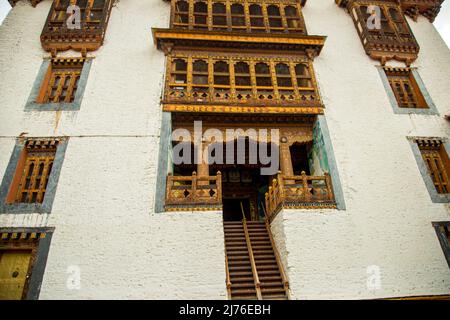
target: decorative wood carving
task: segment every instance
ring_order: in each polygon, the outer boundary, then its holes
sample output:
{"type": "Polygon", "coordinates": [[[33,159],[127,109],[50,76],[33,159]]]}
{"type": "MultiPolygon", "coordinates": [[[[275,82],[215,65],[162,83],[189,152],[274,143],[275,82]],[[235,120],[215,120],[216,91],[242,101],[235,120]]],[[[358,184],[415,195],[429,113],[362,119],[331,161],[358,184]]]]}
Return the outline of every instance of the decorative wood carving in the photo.
{"type": "Polygon", "coordinates": [[[384,70],[397,101],[399,108],[429,108],[412,73],[410,68],[384,67],[384,70]]]}
{"type": "Polygon", "coordinates": [[[188,52],[172,52],[168,58],[165,89],[163,101],[164,110],[192,112],[235,112],[282,113],[323,113],[322,107],[311,61],[304,57],[292,56],[283,56],[225,53],[211,53],[188,52]]]}
{"type": "Polygon", "coordinates": [[[281,34],[259,33],[245,34],[247,33],[233,34],[228,32],[220,31],[187,30],[173,29],[152,28],[154,42],[158,49],[163,50],[166,54],[174,48],[191,48],[197,50],[207,50],[211,48],[215,48],[220,50],[241,49],[257,51],[261,52],[261,50],[276,52],[282,51],[293,52],[298,55],[308,55],[312,58],[319,55],[324,45],[326,36],[308,36],[300,34],[281,34]]]}
{"type": "MultiPolygon", "coordinates": [[[[30,0],[30,4],[31,3],[33,7],[37,7],[35,6],[43,0],[30,0]]],[[[13,8],[19,0],[8,0],[8,1],[13,8]]]]}
{"type": "Polygon", "coordinates": [[[401,10],[401,8],[397,0],[376,0],[372,1],[364,0],[336,0],[337,4],[346,8],[351,15],[360,38],[367,54],[372,58],[380,61],[383,66],[389,60],[393,59],[405,62],[408,67],[417,58],[420,48],[401,10]],[[376,29],[370,30],[367,26],[367,20],[370,15],[367,11],[367,6],[374,5],[380,7],[382,16],[381,19],[381,29],[376,29]]]}
{"type": "Polygon", "coordinates": [[[266,208],[269,221],[273,220],[278,212],[283,208],[299,208],[303,209],[312,208],[336,208],[336,205],[332,188],[331,179],[328,173],[325,173],[324,176],[308,176],[303,172],[298,176],[287,176],[279,172],[277,178],[273,180],[272,185],[266,195],[266,208]]]}
{"type": "Polygon", "coordinates": [[[274,33],[285,32],[292,32],[306,34],[306,28],[301,10],[301,4],[296,0],[249,0],[245,1],[231,0],[173,0],[171,4],[171,20],[170,24],[171,28],[183,29],[216,30],[221,30],[231,32],[245,32],[249,33],[260,32],[274,33]]]}
{"type": "MultiPolygon", "coordinates": [[[[440,11],[442,3],[445,1],[443,0],[397,0],[400,4],[401,8],[405,14],[409,16],[415,21],[417,21],[418,15],[422,15],[430,20],[432,23],[440,11]]],[[[350,0],[336,0],[337,4],[345,8],[350,0]]]]}
{"type": "Polygon", "coordinates": [[[222,189],[221,174],[219,171],[216,176],[198,176],[194,171],[192,176],[173,176],[169,174],[167,178],[165,210],[170,211],[178,211],[191,210],[195,211],[202,210],[222,210],[222,189]]]}
{"type": "Polygon", "coordinates": [[[63,51],[71,49],[83,52],[97,50],[103,43],[110,15],[114,0],[90,0],[84,1],[82,5],[80,0],[77,0],[81,10],[81,29],[69,29],[66,24],[67,16],[66,10],[70,4],[69,0],[54,0],[52,5],[41,35],[41,41],[42,47],[48,52],[63,51]]]}

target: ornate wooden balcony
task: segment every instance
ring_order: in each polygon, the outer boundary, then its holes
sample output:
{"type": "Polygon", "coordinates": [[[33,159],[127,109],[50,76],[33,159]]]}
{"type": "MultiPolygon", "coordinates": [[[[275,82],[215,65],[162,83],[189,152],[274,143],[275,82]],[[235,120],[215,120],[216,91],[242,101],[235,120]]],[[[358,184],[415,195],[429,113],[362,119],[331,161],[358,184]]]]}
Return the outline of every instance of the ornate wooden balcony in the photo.
{"type": "Polygon", "coordinates": [[[179,211],[196,210],[200,211],[205,210],[222,210],[222,187],[221,174],[219,171],[216,176],[198,176],[194,171],[192,176],[175,176],[169,175],[167,176],[165,209],[168,211],[179,211]]]}
{"type": "Polygon", "coordinates": [[[366,52],[370,57],[381,61],[383,66],[387,60],[394,59],[405,62],[408,66],[417,58],[420,48],[404,16],[401,6],[397,0],[374,0],[370,2],[362,0],[335,0],[338,5],[347,9],[353,20],[362,43],[366,52]],[[380,7],[381,21],[381,28],[368,29],[367,22],[371,14],[367,12],[369,4],[380,7]]]}
{"type": "Polygon", "coordinates": [[[309,209],[312,208],[336,208],[336,205],[332,185],[331,178],[327,172],[322,176],[307,176],[304,171],[300,176],[285,176],[279,173],[276,179],[274,179],[266,195],[266,207],[268,219],[272,221],[278,212],[283,208],[309,209]]]}
{"type": "Polygon", "coordinates": [[[169,55],[166,74],[166,82],[163,103],[163,111],[176,112],[231,112],[235,113],[246,112],[271,113],[295,113],[318,114],[323,113],[323,106],[318,93],[316,81],[312,67],[312,62],[305,57],[289,56],[282,56],[227,53],[217,54],[213,53],[207,54],[185,52],[177,52],[169,55]]]}
{"type": "Polygon", "coordinates": [[[257,32],[270,33],[297,33],[306,34],[306,29],[303,17],[301,11],[302,4],[297,0],[249,0],[245,1],[233,0],[173,0],[171,3],[171,28],[182,29],[211,30],[218,30],[232,32],[242,32],[253,33],[257,32]]]}
{"type": "Polygon", "coordinates": [[[80,29],[69,29],[66,24],[67,16],[66,11],[69,5],[69,0],[55,0],[52,5],[41,35],[41,43],[43,48],[47,51],[63,51],[71,49],[79,51],[93,51],[98,49],[103,43],[110,15],[111,10],[114,0],[98,0],[84,1],[84,7],[80,3],[81,14],[80,29]]]}

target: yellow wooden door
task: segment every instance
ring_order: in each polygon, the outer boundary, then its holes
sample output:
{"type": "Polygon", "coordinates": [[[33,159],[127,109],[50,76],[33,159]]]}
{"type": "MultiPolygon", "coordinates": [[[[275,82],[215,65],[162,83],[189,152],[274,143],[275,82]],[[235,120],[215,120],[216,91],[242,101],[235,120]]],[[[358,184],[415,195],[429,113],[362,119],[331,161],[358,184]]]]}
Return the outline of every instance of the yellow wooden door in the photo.
{"type": "Polygon", "coordinates": [[[18,300],[22,298],[22,295],[27,276],[31,255],[31,251],[27,250],[6,250],[0,252],[0,300],[18,300]]]}

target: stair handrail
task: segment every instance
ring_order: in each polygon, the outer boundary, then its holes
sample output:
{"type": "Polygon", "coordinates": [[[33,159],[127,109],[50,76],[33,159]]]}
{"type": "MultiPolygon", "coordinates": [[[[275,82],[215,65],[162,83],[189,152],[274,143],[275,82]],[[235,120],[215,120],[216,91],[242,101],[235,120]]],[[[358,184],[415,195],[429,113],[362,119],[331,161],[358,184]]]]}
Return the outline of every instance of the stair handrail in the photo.
{"type": "Polygon", "coordinates": [[[290,301],[290,290],[289,281],[286,274],[284,270],[283,264],[281,262],[281,258],[272,235],[269,222],[266,218],[265,223],[266,227],[275,257],[280,273],[285,291],[287,297],[290,301]]]}
{"type": "Polygon", "coordinates": [[[243,224],[244,232],[250,259],[252,271],[254,277],[254,281],[257,297],[258,300],[262,300],[262,296],[261,292],[260,283],[257,271],[252,248],[248,231],[247,226],[247,224],[245,214],[243,208],[242,202],[240,202],[241,210],[243,218],[242,222],[243,224]]]}
{"type": "Polygon", "coordinates": [[[232,285],[230,276],[229,272],[229,268],[227,254],[225,254],[225,259],[226,269],[225,267],[226,273],[226,283],[228,298],[231,299],[231,285],[232,285]]]}
{"type": "Polygon", "coordinates": [[[265,218],[264,220],[267,232],[268,233],[271,244],[280,273],[287,298],[290,299],[290,289],[289,282],[282,263],[280,255],[274,241],[270,226],[270,221],[265,208],[263,206],[263,210],[265,218]]]}

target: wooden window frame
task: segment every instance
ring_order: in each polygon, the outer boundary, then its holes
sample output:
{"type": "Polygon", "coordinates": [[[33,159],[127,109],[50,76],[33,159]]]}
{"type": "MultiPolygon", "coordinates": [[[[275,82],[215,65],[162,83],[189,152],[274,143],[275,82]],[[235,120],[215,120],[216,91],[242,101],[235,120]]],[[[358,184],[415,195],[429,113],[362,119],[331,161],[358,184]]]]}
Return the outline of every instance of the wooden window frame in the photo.
{"type": "Polygon", "coordinates": [[[437,140],[418,140],[417,142],[423,158],[423,160],[426,165],[430,176],[436,189],[439,194],[443,194],[450,195],[450,160],[441,141],[437,140]]]}
{"type": "Polygon", "coordinates": [[[383,69],[385,73],[396,99],[399,108],[406,108],[429,109],[428,105],[410,68],[393,68],[385,67],[383,69]]]}
{"type": "Polygon", "coordinates": [[[52,236],[55,228],[49,227],[44,228],[0,228],[0,252],[3,252],[11,250],[24,250],[31,251],[31,256],[26,279],[21,298],[23,300],[38,300],[46,264],[52,236]]]}
{"type": "MultiPolygon", "coordinates": [[[[277,0],[249,0],[242,2],[235,0],[179,0],[177,1],[172,1],[171,14],[171,28],[178,28],[196,30],[213,30],[235,32],[251,32],[282,33],[289,32],[307,35],[306,27],[301,9],[302,5],[299,1],[293,0],[275,1],[277,0]],[[196,24],[196,17],[200,14],[194,10],[195,3],[204,2],[208,8],[206,18],[207,24],[196,24]],[[281,20],[281,27],[274,27],[270,25],[270,20],[275,18],[268,13],[268,6],[273,6],[277,7],[280,13],[276,18],[281,20]],[[180,1],[188,4],[188,10],[181,13],[188,22],[186,23],[180,23],[177,18],[180,14],[177,5],[180,1]],[[261,8],[261,15],[255,15],[250,13],[250,7],[258,4],[261,8]],[[214,4],[220,4],[224,6],[226,12],[220,13],[214,13],[214,4]],[[232,5],[241,5],[243,8],[243,14],[232,13],[232,5]],[[292,7],[296,9],[296,16],[288,16],[284,7],[292,7]],[[224,18],[226,22],[224,25],[214,24],[215,18],[224,18]],[[260,27],[252,25],[252,19],[260,19],[262,23],[260,27]],[[244,24],[240,25],[234,25],[233,22],[235,18],[243,19],[244,24]],[[297,20],[299,25],[295,27],[289,26],[288,20],[297,20]]],[[[202,12],[201,16],[206,16],[202,12]]]]}
{"type": "Polygon", "coordinates": [[[213,104],[222,103],[235,104],[292,105],[298,104],[303,105],[314,105],[321,104],[311,61],[304,57],[293,57],[256,56],[249,54],[206,54],[191,52],[173,52],[168,59],[165,93],[163,103],[200,103],[213,104]],[[193,63],[198,60],[208,61],[208,78],[207,93],[203,98],[199,97],[199,93],[192,89],[199,86],[193,83],[193,63]],[[229,67],[229,91],[224,95],[224,91],[228,86],[221,88],[220,93],[216,95],[218,86],[214,84],[214,64],[220,61],[226,62],[229,67]],[[289,76],[292,83],[292,92],[287,95],[280,93],[277,82],[276,65],[281,63],[287,65],[290,72],[289,76]],[[187,84],[177,84],[174,80],[175,73],[173,65],[176,60],[181,60],[187,63],[187,84]],[[250,86],[241,86],[236,83],[237,77],[249,77],[245,74],[235,74],[235,65],[240,62],[247,64],[250,72],[250,86]],[[265,63],[269,68],[269,73],[260,76],[270,79],[271,86],[258,86],[255,66],[259,63],[265,63]],[[296,75],[296,65],[302,65],[306,73],[296,75]],[[297,83],[298,79],[306,79],[309,86],[300,87],[297,83]],[[244,95],[240,95],[241,91],[248,92],[244,95]]]}
{"type": "Polygon", "coordinates": [[[39,141],[28,140],[25,145],[17,165],[12,184],[6,199],[6,204],[21,203],[38,203],[42,204],[55,158],[58,140],[49,140],[42,143],[39,141]],[[22,197],[26,193],[26,202],[22,197]]]}
{"type": "Polygon", "coordinates": [[[432,224],[435,229],[436,234],[438,238],[449,268],[450,268],[450,221],[442,221],[440,222],[432,222],[432,224]]]}
{"type": "Polygon", "coordinates": [[[32,88],[25,107],[25,111],[57,111],[61,110],[68,111],[75,111],[80,110],[82,101],[87,83],[93,58],[72,58],[58,58],[44,59],[38,74],[32,88]],[[66,88],[61,80],[59,86],[54,88],[53,99],[48,99],[48,95],[50,88],[53,83],[52,76],[55,71],[66,77],[68,86],[66,88]]]}
{"type": "Polygon", "coordinates": [[[71,103],[75,101],[75,97],[85,60],[84,58],[53,58],[42,83],[42,84],[39,94],[36,99],[36,103],[44,104],[47,103],[71,103]]]}
{"type": "Polygon", "coordinates": [[[54,199],[67,145],[68,138],[64,137],[58,137],[56,138],[22,138],[17,141],[12,154],[0,187],[0,213],[51,213],[54,199]],[[35,170],[28,174],[27,158],[31,161],[37,161],[36,157],[44,164],[42,173],[38,170],[40,169],[35,162],[35,170]],[[26,192],[27,198],[23,201],[21,195],[26,192]],[[27,185],[27,178],[29,178],[29,185],[27,185]]]}
{"type": "Polygon", "coordinates": [[[439,203],[450,203],[450,159],[449,155],[450,151],[450,144],[447,138],[429,137],[408,137],[415,158],[419,169],[432,202],[439,203]],[[435,166],[430,168],[430,164],[428,163],[430,152],[435,156],[440,157],[440,166],[441,170],[437,170],[435,166]],[[438,179],[434,179],[437,175],[438,179]],[[433,173],[434,177],[430,174],[433,173]]]}

